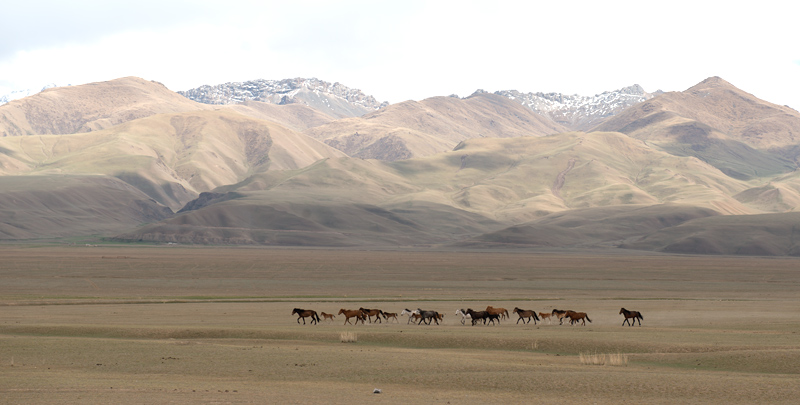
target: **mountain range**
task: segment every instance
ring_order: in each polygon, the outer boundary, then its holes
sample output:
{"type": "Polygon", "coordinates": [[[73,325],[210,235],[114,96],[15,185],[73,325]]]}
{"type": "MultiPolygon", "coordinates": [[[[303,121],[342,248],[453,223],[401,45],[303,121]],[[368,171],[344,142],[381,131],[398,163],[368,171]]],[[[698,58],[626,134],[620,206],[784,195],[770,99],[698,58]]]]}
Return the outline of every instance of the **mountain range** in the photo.
{"type": "Polygon", "coordinates": [[[307,79],[230,83],[175,93],[156,82],[130,77],[85,85],[53,88],[0,106],[0,240],[17,240],[109,238],[118,241],[345,247],[556,248],[633,249],[674,253],[800,255],[795,229],[800,230],[800,177],[797,170],[800,154],[800,112],[761,100],[714,76],[684,91],[647,93],[638,85],[589,97],[558,94],[477,91],[468,97],[437,97],[388,105],[342,85],[307,79]]]}

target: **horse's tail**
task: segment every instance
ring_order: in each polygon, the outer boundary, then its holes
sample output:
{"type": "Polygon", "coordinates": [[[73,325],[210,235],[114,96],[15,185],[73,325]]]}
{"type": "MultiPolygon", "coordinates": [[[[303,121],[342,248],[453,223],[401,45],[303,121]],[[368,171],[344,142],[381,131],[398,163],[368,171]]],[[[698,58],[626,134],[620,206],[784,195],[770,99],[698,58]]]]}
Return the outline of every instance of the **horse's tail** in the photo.
{"type": "Polygon", "coordinates": [[[637,313],[639,318],[642,319],[643,319],[643,314],[642,316],[641,312],[639,312],[637,313]]]}
{"type": "Polygon", "coordinates": [[[313,313],[313,318],[315,318],[317,322],[320,322],[320,320],[319,316],[315,310],[313,313]]]}
{"type": "Polygon", "coordinates": [[[587,320],[591,323],[592,322],[590,318],[589,319],[588,315],[586,315],[586,320],[587,320]]]}
{"type": "Polygon", "coordinates": [[[533,311],[533,318],[538,321],[540,320],[540,319],[535,311],[533,311]]]}

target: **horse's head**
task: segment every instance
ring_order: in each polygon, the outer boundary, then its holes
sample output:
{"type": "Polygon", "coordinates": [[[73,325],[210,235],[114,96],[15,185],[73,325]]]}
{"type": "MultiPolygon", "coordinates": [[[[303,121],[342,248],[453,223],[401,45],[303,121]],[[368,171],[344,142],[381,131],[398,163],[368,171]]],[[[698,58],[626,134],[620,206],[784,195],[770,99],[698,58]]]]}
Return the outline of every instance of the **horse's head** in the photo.
{"type": "Polygon", "coordinates": [[[338,313],[339,314],[344,314],[345,310],[346,309],[340,309],[338,313]]]}
{"type": "Polygon", "coordinates": [[[297,314],[295,313],[299,314],[300,310],[299,308],[294,308],[292,312],[292,314],[297,314]]]}
{"type": "Polygon", "coordinates": [[[518,307],[515,307],[513,310],[514,313],[517,313],[521,311],[518,307]]]}
{"type": "Polygon", "coordinates": [[[619,314],[625,314],[623,313],[627,312],[625,308],[623,308],[625,307],[621,308],[619,314]]]}

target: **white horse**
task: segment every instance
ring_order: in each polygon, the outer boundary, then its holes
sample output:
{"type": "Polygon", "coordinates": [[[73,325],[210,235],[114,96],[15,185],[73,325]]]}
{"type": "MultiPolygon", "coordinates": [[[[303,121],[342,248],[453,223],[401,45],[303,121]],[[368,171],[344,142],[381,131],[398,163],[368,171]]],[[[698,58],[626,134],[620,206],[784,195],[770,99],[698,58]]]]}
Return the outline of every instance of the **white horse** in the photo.
{"type": "MultiPolygon", "coordinates": [[[[416,319],[420,317],[416,310],[412,311],[407,309],[404,309],[400,314],[400,316],[407,315],[409,318],[407,324],[411,323],[412,319],[416,319]]],[[[417,321],[413,322],[416,323],[416,322],[417,321]]]]}
{"type": "Polygon", "coordinates": [[[460,309],[458,309],[455,311],[455,315],[460,315],[462,316],[462,320],[461,321],[462,325],[465,325],[465,323],[468,319],[471,320],[471,315],[465,313],[464,310],[460,309]]]}

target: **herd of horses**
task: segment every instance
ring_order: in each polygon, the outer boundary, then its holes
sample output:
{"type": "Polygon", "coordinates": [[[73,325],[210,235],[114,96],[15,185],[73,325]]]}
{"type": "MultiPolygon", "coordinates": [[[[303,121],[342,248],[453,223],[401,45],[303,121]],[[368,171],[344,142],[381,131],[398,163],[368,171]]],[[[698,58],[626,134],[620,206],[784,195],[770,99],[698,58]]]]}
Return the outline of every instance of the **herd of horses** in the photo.
{"type": "MultiPolygon", "coordinates": [[[[340,309],[336,315],[324,312],[320,313],[324,319],[333,322],[337,314],[345,317],[344,325],[348,324],[355,325],[350,321],[353,317],[355,324],[368,322],[373,323],[373,316],[376,323],[382,323],[381,317],[389,323],[391,319],[399,324],[399,316],[408,315],[407,324],[428,325],[435,323],[439,326],[439,321],[443,321],[444,315],[436,311],[419,309],[414,310],[404,309],[400,314],[382,311],[378,309],[361,308],[352,310],[348,309],[340,309]]],[[[570,310],[564,310],[554,309],[550,312],[538,312],[531,310],[525,310],[515,307],[512,312],[520,316],[516,323],[528,324],[532,321],[536,324],[545,320],[551,325],[556,318],[561,326],[566,319],[572,325],[578,324],[585,326],[587,321],[592,322],[587,313],[570,310]]],[[[454,314],[461,317],[462,326],[470,319],[472,326],[482,322],[483,325],[499,325],[501,319],[510,319],[508,309],[488,306],[485,310],[477,311],[470,308],[466,309],[457,309],[454,314]]],[[[305,318],[311,318],[310,324],[318,324],[321,320],[316,311],[297,308],[293,308],[292,315],[298,315],[297,324],[302,318],[303,324],[307,324],[305,318]]],[[[625,317],[622,325],[632,326],[638,321],[641,327],[642,314],[637,311],[630,311],[622,307],[619,313],[625,317]]]]}

